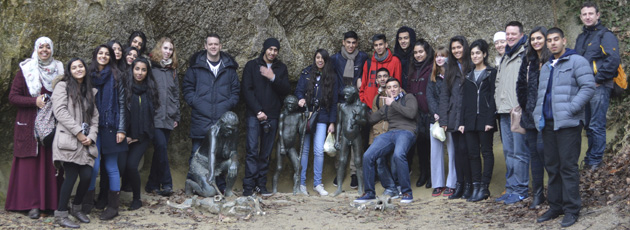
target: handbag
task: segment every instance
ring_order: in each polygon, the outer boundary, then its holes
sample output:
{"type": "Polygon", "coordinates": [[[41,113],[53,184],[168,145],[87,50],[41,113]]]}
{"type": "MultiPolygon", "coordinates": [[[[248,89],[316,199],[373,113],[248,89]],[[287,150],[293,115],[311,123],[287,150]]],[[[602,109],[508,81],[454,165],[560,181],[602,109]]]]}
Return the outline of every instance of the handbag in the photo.
{"type": "Polygon", "coordinates": [[[431,128],[430,127],[431,136],[437,139],[442,142],[444,142],[446,139],[446,135],[444,130],[440,125],[438,121],[437,120],[431,128]]]}
{"type": "Polygon", "coordinates": [[[510,130],[517,133],[523,134],[527,133],[525,129],[521,127],[520,123],[522,114],[522,108],[519,106],[517,106],[510,110],[511,125],[510,130]]]}
{"type": "Polygon", "coordinates": [[[45,104],[42,108],[38,110],[34,124],[34,133],[37,141],[41,144],[45,146],[51,145],[53,140],[56,127],[56,120],[53,114],[52,103],[48,94],[44,98],[45,104]]]}
{"type": "Polygon", "coordinates": [[[307,120],[306,129],[306,133],[313,133],[316,128],[317,123],[317,119],[319,111],[319,108],[313,112],[311,112],[307,120]]]}

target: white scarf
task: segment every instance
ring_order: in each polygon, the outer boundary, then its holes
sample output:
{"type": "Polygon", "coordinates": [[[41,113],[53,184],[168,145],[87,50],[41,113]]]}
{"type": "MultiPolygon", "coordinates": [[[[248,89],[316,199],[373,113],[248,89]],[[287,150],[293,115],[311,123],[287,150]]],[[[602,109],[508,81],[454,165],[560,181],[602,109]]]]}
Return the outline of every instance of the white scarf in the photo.
{"type": "Polygon", "coordinates": [[[64,74],[63,64],[59,61],[53,59],[53,43],[51,39],[47,37],[41,37],[36,40],[31,58],[25,60],[19,64],[21,69],[31,96],[36,97],[40,95],[42,86],[43,85],[47,90],[52,92],[52,81],[56,76],[64,74]],[[38,54],[38,49],[41,44],[50,44],[51,53],[49,59],[45,61],[40,60],[38,54]]]}

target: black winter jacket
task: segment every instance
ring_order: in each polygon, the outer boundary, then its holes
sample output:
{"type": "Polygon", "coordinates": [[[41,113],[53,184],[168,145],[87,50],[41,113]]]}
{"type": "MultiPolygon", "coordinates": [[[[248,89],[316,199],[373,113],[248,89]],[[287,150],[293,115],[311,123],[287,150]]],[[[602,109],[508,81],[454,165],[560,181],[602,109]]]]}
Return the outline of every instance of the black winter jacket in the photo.
{"type": "MultiPolygon", "coordinates": [[[[337,114],[337,107],[338,97],[334,95],[338,95],[337,79],[337,75],[329,77],[334,77],[333,88],[331,92],[333,96],[332,97],[327,107],[322,106],[323,99],[322,98],[330,95],[323,95],[322,91],[323,83],[323,79],[320,79],[319,87],[317,87],[317,91],[313,93],[315,93],[320,104],[320,108],[317,119],[317,123],[324,123],[328,124],[336,122],[337,114]]],[[[308,85],[311,76],[310,73],[312,70],[312,66],[309,66],[302,70],[296,89],[295,94],[298,99],[307,99],[308,85]]],[[[316,108],[313,107],[312,102],[307,100],[305,104],[309,107],[309,111],[314,111],[316,108]]]]}
{"type": "Polygon", "coordinates": [[[288,78],[288,73],[286,65],[277,59],[272,63],[271,68],[276,77],[273,82],[269,80],[260,73],[260,66],[265,67],[267,66],[263,58],[263,53],[258,58],[248,61],[244,69],[241,84],[242,90],[242,94],[246,102],[247,110],[246,114],[249,116],[256,116],[259,111],[263,112],[267,115],[268,119],[278,119],[279,117],[284,98],[290,93],[290,86],[288,78]]]}
{"type": "Polygon", "coordinates": [[[494,98],[495,88],[495,83],[497,70],[491,67],[487,67],[479,76],[479,80],[475,81],[474,70],[469,73],[464,81],[462,103],[462,120],[461,125],[465,126],[465,132],[470,131],[485,131],[485,125],[493,126],[495,131],[496,127],[496,107],[494,98]]]}
{"type": "Polygon", "coordinates": [[[220,52],[221,64],[217,76],[214,75],[207,62],[207,55],[196,55],[195,62],[190,64],[190,66],[187,70],[182,85],[182,91],[185,101],[192,109],[191,113],[190,138],[204,138],[212,125],[216,123],[224,113],[233,109],[239,100],[239,94],[240,90],[237,72],[238,64],[233,58],[226,53],[220,52]]]}
{"type": "Polygon", "coordinates": [[[538,90],[540,70],[539,66],[539,61],[537,57],[528,58],[527,56],[523,56],[523,60],[519,72],[519,74],[516,85],[517,100],[523,112],[522,113],[520,124],[524,129],[536,129],[534,120],[532,114],[536,105],[538,90]]]}
{"type": "Polygon", "coordinates": [[[440,118],[439,122],[441,126],[447,126],[447,132],[455,132],[462,123],[461,118],[461,111],[463,91],[463,85],[465,78],[462,74],[458,72],[454,79],[453,84],[450,88],[445,80],[440,91],[440,98],[438,114],[440,118]]]}
{"type": "Polygon", "coordinates": [[[586,59],[591,66],[594,73],[595,82],[603,85],[609,88],[613,88],[613,78],[617,76],[617,71],[620,61],[619,48],[618,41],[615,35],[599,22],[595,26],[588,28],[583,26],[583,31],[577,38],[575,47],[575,51],[586,59]]]}
{"type": "Polygon", "coordinates": [[[429,111],[429,115],[434,118],[434,114],[438,114],[439,112],[439,107],[442,85],[445,84],[444,79],[443,77],[437,76],[436,77],[436,82],[430,81],[430,78],[427,87],[427,100],[429,111]]]}

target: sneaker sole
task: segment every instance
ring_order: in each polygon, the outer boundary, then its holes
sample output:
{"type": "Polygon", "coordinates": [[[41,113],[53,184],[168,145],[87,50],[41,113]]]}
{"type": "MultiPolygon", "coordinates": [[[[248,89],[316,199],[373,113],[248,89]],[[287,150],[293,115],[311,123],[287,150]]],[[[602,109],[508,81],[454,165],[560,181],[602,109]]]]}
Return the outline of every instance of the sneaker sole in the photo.
{"type": "MultiPolygon", "coordinates": [[[[359,188],[357,187],[359,186],[350,186],[350,188],[355,189],[359,188]]],[[[336,188],[336,185],[335,186],[336,188]]]]}
{"type": "Polygon", "coordinates": [[[264,197],[269,197],[275,195],[272,193],[264,193],[260,195],[264,197]]]}
{"type": "Polygon", "coordinates": [[[401,200],[400,203],[411,203],[414,201],[412,200],[401,200]]]}
{"type": "Polygon", "coordinates": [[[362,204],[364,203],[375,202],[376,200],[377,199],[374,199],[370,200],[355,200],[352,202],[362,204]]]}

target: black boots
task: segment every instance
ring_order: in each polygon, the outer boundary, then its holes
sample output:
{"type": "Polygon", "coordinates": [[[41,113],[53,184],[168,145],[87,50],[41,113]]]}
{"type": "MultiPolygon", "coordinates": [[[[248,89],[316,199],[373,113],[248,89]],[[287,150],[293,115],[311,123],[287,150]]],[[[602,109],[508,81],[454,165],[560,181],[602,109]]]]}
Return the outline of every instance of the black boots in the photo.
{"type": "Polygon", "coordinates": [[[416,187],[421,187],[426,184],[429,178],[427,177],[427,173],[423,172],[421,172],[421,174],[417,182],[416,183],[416,187]]]}
{"type": "Polygon", "coordinates": [[[108,201],[108,196],[106,191],[100,191],[96,204],[94,206],[95,208],[100,210],[104,209],[107,205],[108,201]]]}
{"type": "Polygon", "coordinates": [[[487,199],[490,195],[488,188],[488,184],[487,184],[480,182],[474,182],[473,185],[473,192],[471,197],[466,200],[470,202],[475,202],[487,199]]]}
{"type": "Polygon", "coordinates": [[[68,211],[54,211],[54,213],[55,223],[58,224],[63,227],[72,228],[78,228],[81,226],[68,218],[68,211]]]}
{"type": "Polygon", "coordinates": [[[73,204],[71,207],[70,212],[70,214],[76,218],[78,220],[83,223],[90,223],[90,219],[82,212],[82,204],[76,205],[73,204]]]}
{"type": "Polygon", "coordinates": [[[472,184],[470,182],[466,182],[468,183],[465,183],[463,193],[461,197],[463,199],[467,199],[471,197],[473,192],[472,184]]]}
{"type": "Polygon", "coordinates": [[[119,198],[120,192],[118,191],[109,191],[108,196],[108,204],[106,208],[101,214],[99,218],[101,220],[110,220],[117,216],[118,216],[119,202],[119,198]]]}
{"type": "Polygon", "coordinates": [[[456,199],[461,198],[464,191],[464,186],[459,182],[457,182],[456,185],[455,190],[452,195],[449,196],[448,199],[456,199]]]}
{"type": "Polygon", "coordinates": [[[84,196],[82,203],[82,212],[87,215],[90,213],[94,206],[94,197],[95,191],[93,190],[88,190],[86,194],[84,196]]]}
{"type": "Polygon", "coordinates": [[[545,202],[546,199],[544,195],[544,188],[542,184],[543,183],[539,184],[533,184],[533,192],[532,197],[533,195],[533,200],[530,206],[529,205],[529,209],[537,209],[538,206],[545,202]]]}

